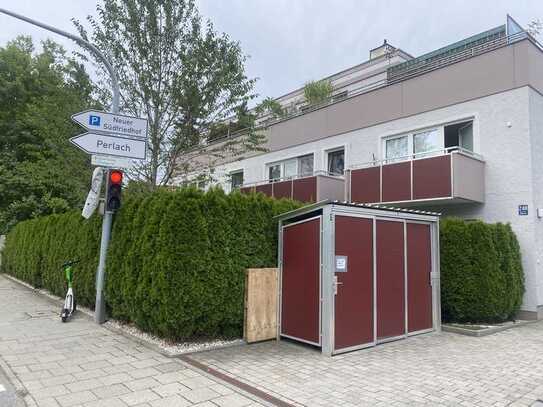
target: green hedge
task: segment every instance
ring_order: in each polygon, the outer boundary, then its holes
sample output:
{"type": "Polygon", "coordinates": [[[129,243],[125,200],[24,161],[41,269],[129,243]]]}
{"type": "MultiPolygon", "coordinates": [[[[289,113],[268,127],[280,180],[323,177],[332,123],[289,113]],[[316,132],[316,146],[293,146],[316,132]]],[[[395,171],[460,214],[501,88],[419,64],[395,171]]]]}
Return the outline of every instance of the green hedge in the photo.
{"type": "MultiPolygon", "coordinates": [[[[203,193],[195,189],[188,188],[175,191],[161,190],[152,194],[136,194],[125,198],[122,209],[115,217],[107,262],[106,297],[109,312],[115,318],[134,323],[144,330],[167,338],[176,339],[241,335],[242,330],[244,285],[244,269],[248,267],[268,267],[276,265],[277,249],[277,225],[273,218],[277,214],[296,208],[300,204],[285,200],[274,200],[259,194],[244,195],[237,193],[227,195],[218,189],[203,193]]],[[[75,269],[74,285],[79,303],[93,308],[95,296],[95,273],[99,248],[101,218],[97,216],[86,222],[77,210],[63,215],[53,215],[19,223],[8,235],[2,259],[2,271],[28,282],[37,287],[43,287],[60,296],[64,295],[64,282],[60,266],[66,259],[79,258],[83,260],[75,269]]]]}
{"type": "Polygon", "coordinates": [[[487,224],[480,221],[467,222],[459,219],[449,218],[441,221],[440,226],[441,291],[442,313],[443,320],[447,322],[498,322],[513,318],[520,308],[524,291],[524,281],[519,244],[509,224],[487,224]]]}

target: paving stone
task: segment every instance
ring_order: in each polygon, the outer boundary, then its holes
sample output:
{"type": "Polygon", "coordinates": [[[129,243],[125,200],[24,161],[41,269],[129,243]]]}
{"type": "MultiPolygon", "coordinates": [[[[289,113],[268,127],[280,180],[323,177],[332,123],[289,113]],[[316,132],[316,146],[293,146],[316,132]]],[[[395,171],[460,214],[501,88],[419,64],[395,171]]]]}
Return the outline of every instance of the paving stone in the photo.
{"type": "Polygon", "coordinates": [[[239,394],[230,394],[213,399],[213,403],[221,407],[244,407],[250,405],[253,401],[239,394]]]}
{"type": "Polygon", "coordinates": [[[120,397],[122,401],[124,401],[127,405],[132,406],[153,401],[162,398],[157,394],[150,390],[143,390],[139,391],[133,392],[127,394],[120,397]]]}
{"type": "Polygon", "coordinates": [[[109,398],[122,395],[131,392],[125,385],[121,384],[114,384],[112,385],[104,386],[93,389],[92,388],[92,392],[100,399],[109,398]]]}
{"type": "Polygon", "coordinates": [[[174,383],[167,384],[165,385],[161,385],[157,387],[153,387],[152,390],[160,395],[160,396],[165,397],[172,395],[181,393],[186,392],[191,390],[190,388],[178,382],[174,382],[174,383]]]}
{"type": "Polygon", "coordinates": [[[216,398],[220,396],[220,394],[206,387],[188,391],[183,393],[182,396],[192,402],[195,403],[206,401],[216,398]]]}
{"type": "Polygon", "coordinates": [[[83,404],[90,401],[96,400],[98,398],[91,392],[87,390],[85,391],[72,393],[61,396],[55,398],[62,407],[71,407],[83,404]]]}
{"type": "Polygon", "coordinates": [[[124,385],[130,389],[130,390],[135,391],[147,389],[152,387],[156,387],[161,384],[151,377],[147,377],[143,378],[129,381],[124,383],[124,385]]]}
{"type": "MultiPolygon", "coordinates": [[[[150,403],[152,407],[183,407],[192,406],[193,404],[181,396],[179,395],[172,395],[165,398],[158,400],[153,401],[150,403]]],[[[212,406],[215,407],[217,406],[212,406]]]]}

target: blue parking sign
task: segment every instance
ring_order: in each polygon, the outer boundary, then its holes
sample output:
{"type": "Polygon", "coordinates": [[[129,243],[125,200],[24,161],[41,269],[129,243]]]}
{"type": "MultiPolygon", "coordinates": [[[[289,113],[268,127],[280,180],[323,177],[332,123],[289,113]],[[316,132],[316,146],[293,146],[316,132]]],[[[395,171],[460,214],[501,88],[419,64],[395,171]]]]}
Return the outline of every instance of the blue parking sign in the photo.
{"type": "Polygon", "coordinates": [[[518,215],[521,216],[527,216],[528,214],[528,205],[519,205],[518,208],[518,215]]]}
{"type": "Polygon", "coordinates": [[[100,126],[100,116],[92,115],[90,115],[89,118],[89,125],[96,126],[100,126]]]}

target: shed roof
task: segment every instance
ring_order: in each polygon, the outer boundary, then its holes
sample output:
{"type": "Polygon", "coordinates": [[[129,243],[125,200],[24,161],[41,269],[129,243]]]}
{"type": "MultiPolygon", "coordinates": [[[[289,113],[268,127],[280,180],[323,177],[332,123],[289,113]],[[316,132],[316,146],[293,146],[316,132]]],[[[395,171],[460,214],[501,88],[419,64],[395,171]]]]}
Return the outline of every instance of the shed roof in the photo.
{"type": "Polygon", "coordinates": [[[325,200],[310,204],[294,210],[275,216],[274,219],[279,219],[279,220],[291,218],[299,215],[305,213],[322,208],[323,207],[330,204],[340,206],[363,208],[374,209],[384,211],[416,215],[435,216],[440,216],[442,213],[437,212],[395,207],[377,204],[360,203],[334,200],[325,200]]]}

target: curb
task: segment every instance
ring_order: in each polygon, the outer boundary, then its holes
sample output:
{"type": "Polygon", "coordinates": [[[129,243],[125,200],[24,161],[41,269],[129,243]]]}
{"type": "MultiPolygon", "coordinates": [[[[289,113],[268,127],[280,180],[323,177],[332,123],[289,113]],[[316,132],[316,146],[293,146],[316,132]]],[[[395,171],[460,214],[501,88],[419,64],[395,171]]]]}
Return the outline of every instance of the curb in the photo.
{"type": "Polygon", "coordinates": [[[445,324],[442,324],[442,331],[447,332],[459,334],[467,336],[476,337],[483,337],[510,329],[519,327],[534,323],[539,322],[538,320],[525,320],[523,321],[518,321],[514,323],[506,325],[498,326],[494,326],[478,330],[474,330],[445,324]]]}

